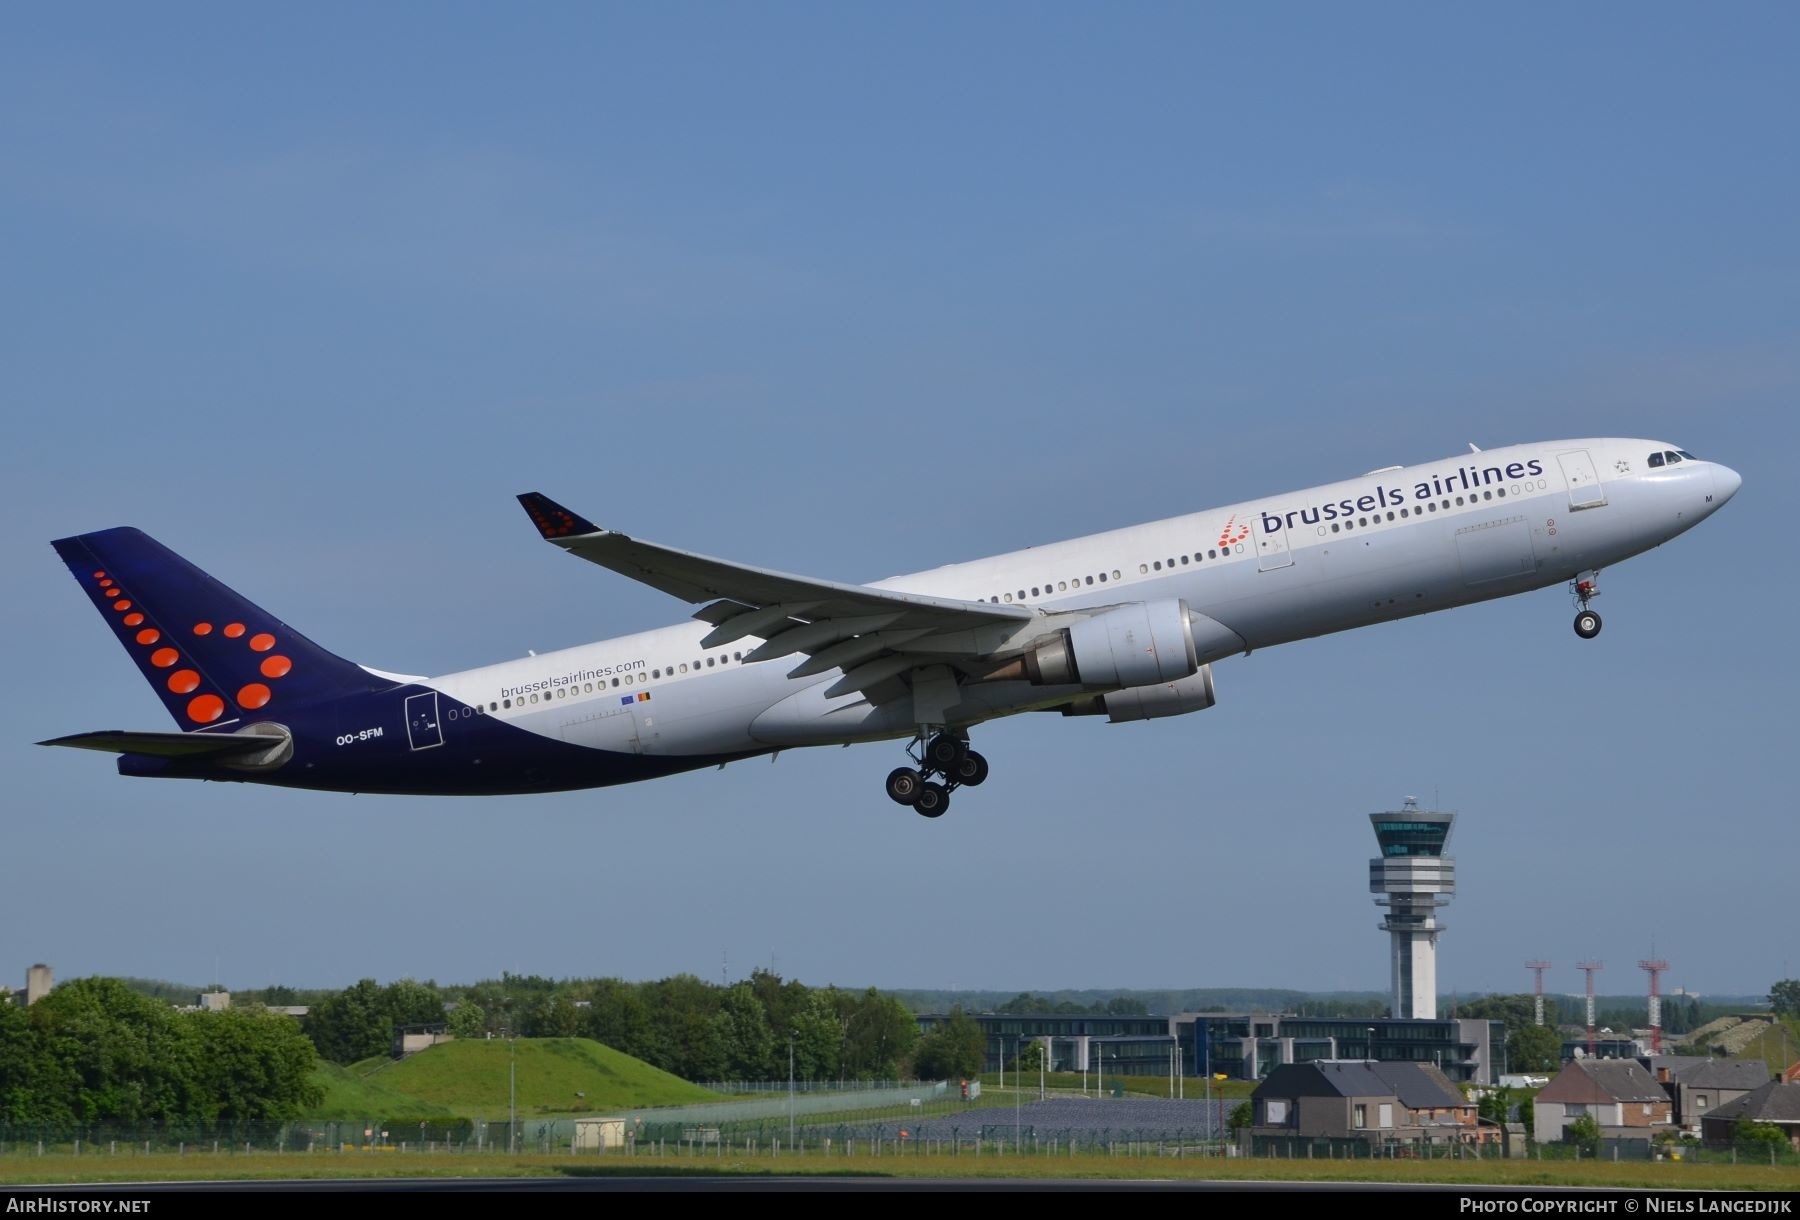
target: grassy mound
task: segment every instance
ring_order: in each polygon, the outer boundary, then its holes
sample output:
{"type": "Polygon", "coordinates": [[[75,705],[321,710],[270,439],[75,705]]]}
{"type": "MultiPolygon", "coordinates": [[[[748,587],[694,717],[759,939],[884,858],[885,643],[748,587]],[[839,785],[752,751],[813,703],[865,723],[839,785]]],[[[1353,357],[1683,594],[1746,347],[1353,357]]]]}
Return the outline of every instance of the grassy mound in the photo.
{"type": "MultiPolygon", "coordinates": [[[[509,1102],[509,1073],[514,1064],[513,1045],[498,1039],[447,1042],[392,1064],[373,1061],[347,1069],[323,1065],[318,1078],[328,1095],[317,1117],[457,1115],[494,1118],[506,1115],[509,1102]]],[[[517,1112],[533,1116],[597,1113],[718,1100],[718,1095],[587,1038],[521,1039],[516,1043],[517,1112]]]]}

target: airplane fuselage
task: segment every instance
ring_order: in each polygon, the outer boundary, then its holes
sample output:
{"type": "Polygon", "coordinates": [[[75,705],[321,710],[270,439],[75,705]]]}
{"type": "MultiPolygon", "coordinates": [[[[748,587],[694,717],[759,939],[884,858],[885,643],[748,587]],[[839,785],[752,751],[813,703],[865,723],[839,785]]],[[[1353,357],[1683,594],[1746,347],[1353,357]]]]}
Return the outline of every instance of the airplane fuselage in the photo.
{"type": "MultiPolygon", "coordinates": [[[[872,588],[1031,609],[1031,619],[985,629],[985,638],[912,639],[907,646],[926,658],[938,647],[947,658],[1014,652],[1063,616],[1105,606],[1179,599],[1209,630],[1198,642],[1201,664],[1257,649],[1570,582],[1669,541],[1711,514],[1737,490],[1737,474],[1657,441],[1590,439],[1513,446],[1454,457],[883,580],[872,588]]],[[[514,793],[604,786],[668,774],[793,747],[912,737],[920,728],[911,699],[873,700],[856,690],[830,695],[838,670],[791,678],[793,659],[745,661],[760,637],[705,648],[708,622],[686,623],[430,678],[380,677],[367,691],[281,712],[293,749],[276,767],[233,768],[125,754],[119,768],[129,774],[189,775],[348,791],[447,794],[514,793]]],[[[940,728],[958,730],[1019,711],[1063,707],[1106,691],[1102,686],[1031,682],[1000,667],[974,674],[965,666],[940,728]]]]}

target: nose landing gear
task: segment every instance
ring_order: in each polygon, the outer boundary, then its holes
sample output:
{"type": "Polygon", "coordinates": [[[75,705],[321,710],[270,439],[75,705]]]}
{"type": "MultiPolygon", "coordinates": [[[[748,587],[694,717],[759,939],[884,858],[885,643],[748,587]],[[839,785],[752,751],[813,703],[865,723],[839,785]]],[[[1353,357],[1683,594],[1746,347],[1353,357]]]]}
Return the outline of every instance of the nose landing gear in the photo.
{"type": "Polygon", "coordinates": [[[897,768],[888,775],[885,786],[888,796],[897,803],[911,807],[922,816],[935,819],[948,810],[950,793],[963,786],[979,786],[989,775],[989,765],[982,755],[969,749],[967,739],[944,731],[928,738],[921,735],[908,744],[907,751],[916,766],[897,768]]]}
{"type": "Polygon", "coordinates": [[[1581,639],[1592,639],[1600,633],[1602,626],[1602,618],[1589,608],[1590,601],[1600,594],[1597,585],[1598,570],[1581,573],[1571,584],[1571,591],[1578,607],[1573,626],[1576,633],[1581,639]]]}

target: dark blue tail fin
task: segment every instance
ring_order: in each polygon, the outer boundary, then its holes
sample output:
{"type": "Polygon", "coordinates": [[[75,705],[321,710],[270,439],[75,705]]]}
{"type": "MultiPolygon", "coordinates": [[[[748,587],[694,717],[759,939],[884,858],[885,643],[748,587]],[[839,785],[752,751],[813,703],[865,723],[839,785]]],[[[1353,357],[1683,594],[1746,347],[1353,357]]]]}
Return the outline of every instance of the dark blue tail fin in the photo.
{"type": "Polygon", "coordinates": [[[183,730],[230,725],[248,719],[280,719],[283,709],[391,684],[325,650],[135,528],[123,527],[57,540],[53,545],[183,730]]]}

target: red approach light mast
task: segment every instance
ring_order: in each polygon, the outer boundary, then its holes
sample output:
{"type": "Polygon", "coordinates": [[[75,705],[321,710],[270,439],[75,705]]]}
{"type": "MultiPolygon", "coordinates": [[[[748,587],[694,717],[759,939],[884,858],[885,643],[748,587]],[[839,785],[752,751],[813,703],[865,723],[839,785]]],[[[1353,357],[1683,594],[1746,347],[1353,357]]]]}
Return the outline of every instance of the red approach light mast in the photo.
{"type": "Polygon", "coordinates": [[[1648,1012],[1651,1035],[1651,1047],[1653,1056],[1661,1054],[1662,1045],[1660,975],[1669,969],[1669,963],[1662,959],[1646,959],[1638,961],[1637,965],[1649,974],[1648,1012]]]}
{"type": "Polygon", "coordinates": [[[1590,1057],[1597,1055],[1597,1030],[1594,975],[1604,968],[1604,962],[1597,960],[1587,960],[1577,963],[1577,968],[1582,970],[1586,976],[1586,1018],[1587,1052],[1590,1057]]]}
{"type": "Polygon", "coordinates": [[[1542,960],[1532,960],[1525,963],[1526,967],[1534,972],[1534,1010],[1535,1024],[1540,1027],[1544,1025],[1544,972],[1551,967],[1552,963],[1542,960]]]}

